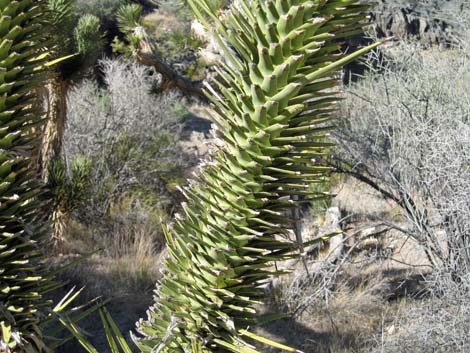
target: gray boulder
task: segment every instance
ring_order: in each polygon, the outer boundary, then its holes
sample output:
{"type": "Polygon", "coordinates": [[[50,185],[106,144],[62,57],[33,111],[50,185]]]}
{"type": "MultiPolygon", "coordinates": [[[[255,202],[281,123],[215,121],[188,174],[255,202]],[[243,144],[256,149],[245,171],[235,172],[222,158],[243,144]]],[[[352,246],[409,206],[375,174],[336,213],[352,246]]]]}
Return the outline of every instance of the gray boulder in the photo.
{"type": "Polygon", "coordinates": [[[460,7],[464,5],[465,1],[453,0],[454,1],[440,0],[404,0],[400,1],[380,0],[375,0],[376,4],[371,13],[371,21],[378,37],[389,37],[393,36],[400,39],[415,38],[424,44],[439,44],[444,45],[449,43],[451,39],[449,35],[455,24],[455,19],[458,12],[461,11],[460,7]]]}

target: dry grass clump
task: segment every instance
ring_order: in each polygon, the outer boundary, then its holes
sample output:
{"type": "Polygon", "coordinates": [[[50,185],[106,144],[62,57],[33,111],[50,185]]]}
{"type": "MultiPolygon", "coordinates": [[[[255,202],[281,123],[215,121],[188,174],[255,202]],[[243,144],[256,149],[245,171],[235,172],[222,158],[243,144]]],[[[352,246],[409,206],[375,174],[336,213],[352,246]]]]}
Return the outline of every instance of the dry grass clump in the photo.
{"type": "MultiPolygon", "coordinates": [[[[276,308],[275,312],[283,311],[290,314],[288,318],[262,326],[258,329],[272,338],[281,341],[306,353],[341,352],[355,352],[366,346],[371,338],[380,332],[387,305],[387,299],[393,294],[390,285],[391,278],[384,273],[378,272],[363,275],[361,268],[351,263],[351,259],[341,258],[335,263],[329,263],[325,262],[323,266],[315,266],[315,263],[307,263],[310,269],[315,268],[318,272],[307,272],[299,268],[290,275],[276,283],[276,287],[272,290],[273,296],[272,307],[276,308]]],[[[279,351],[272,349],[263,352],[274,353],[279,351]]]]}
{"type": "Polygon", "coordinates": [[[323,343],[321,339],[316,341],[308,340],[304,347],[306,351],[315,351],[315,344],[325,345],[325,349],[333,343],[339,347],[356,347],[361,345],[369,337],[370,333],[375,331],[379,326],[381,322],[384,305],[383,297],[385,293],[386,286],[384,282],[378,281],[376,283],[361,287],[356,288],[343,284],[333,292],[327,300],[314,302],[299,318],[304,322],[312,322],[312,327],[318,332],[323,332],[326,336],[332,333],[332,337],[330,337],[323,343]]]}
{"type": "Polygon", "coordinates": [[[116,223],[109,229],[86,226],[72,219],[67,225],[66,232],[66,239],[60,249],[56,248],[51,250],[56,253],[50,258],[53,266],[62,266],[81,257],[85,257],[83,261],[67,270],[63,275],[65,280],[77,286],[87,287],[82,295],[88,299],[99,296],[106,298],[119,298],[149,296],[156,282],[160,277],[159,267],[164,251],[161,236],[152,223],[146,222],[139,223],[127,221],[122,223],[116,223]]]}
{"type": "MultiPolygon", "coordinates": [[[[424,255],[414,241],[405,239],[395,230],[380,231],[385,227],[369,225],[365,230],[361,230],[368,222],[361,221],[348,225],[352,229],[345,234],[342,254],[332,261],[309,258],[305,259],[309,273],[301,266],[296,266],[293,273],[275,282],[273,292],[273,306],[289,314],[289,318],[263,326],[260,330],[269,334],[273,339],[282,341],[307,353],[340,352],[364,352],[376,347],[383,332],[394,332],[394,318],[400,310],[406,311],[406,305],[420,305],[422,297],[426,294],[422,279],[430,270],[424,255]]],[[[278,351],[272,350],[266,352],[273,353],[278,351]]]]}
{"type": "MultiPolygon", "coordinates": [[[[160,277],[159,269],[164,252],[160,235],[155,226],[150,222],[132,220],[129,216],[119,221],[113,222],[112,226],[99,228],[72,220],[67,224],[65,241],[61,249],[51,249],[56,252],[50,256],[48,260],[53,267],[61,267],[84,256],[83,261],[67,269],[61,276],[66,285],[61,292],[56,294],[59,301],[73,285],[77,288],[85,287],[83,291],[75,302],[76,306],[85,305],[90,301],[100,297],[99,301],[111,300],[106,306],[130,344],[129,331],[133,329],[138,318],[143,316],[146,310],[152,301],[152,292],[156,283],[160,277]]],[[[87,334],[90,342],[104,352],[107,346],[106,340],[100,318],[96,312],[79,323],[80,328],[87,334]]],[[[57,353],[82,352],[81,347],[72,342],[57,353]]]]}
{"type": "Polygon", "coordinates": [[[470,274],[457,278],[452,278],[448,273],[434,274],[428,285],[430,292],[429,297],[421,301],[411,301],[389,322],[388,329],[375,337],[375,346],[371,351],[385,353],[406,352],[421,353],[436,352],[434,353],[470,352],[470,274]]]}
{"type": "MultiPolygon", "coordinates": [[[[306,277],[302,282],[299,278],[295,278],[288,286],[278,288],[277,304],[288,310],[291,308],[296,310],[295,315],[285,319],[265,325],[259,329],[261,333],[266,334],[276,340],[280,340],[306,353],[354,352],[364,346],[370,337],[380,330],[385,306],[384,299],[388,288],[385,282],[380,280],[371,280],[370,283],[359,286],[355,286],[345,281],[328,288],[324,287],[322,293],[317,289],[322,286],[312,278],[310,282],[306,277]]],[[[263,350],[267,353],[278,353],[275,349],[263,350]]]]}
{"type": "MultiPolygon", "coordinates": [[[[107,250],[109,262],[113,265],[108,270],[110,276],[114,283],[119,284],[119,288],[132,288],[132,291],[137,290],[147,291],[153,287],[160,276],[159,270],[162,253],[157,250],[162,244],[155,244],[156,235],[153,230],[147,229],[146,225],[139,226],[133,225],[128,226],[124,225],[122,229],[116,233],[110,240],[109,248],[107,250]]],[[[127,294],[125,290],[122,294],[127,294]]]]}

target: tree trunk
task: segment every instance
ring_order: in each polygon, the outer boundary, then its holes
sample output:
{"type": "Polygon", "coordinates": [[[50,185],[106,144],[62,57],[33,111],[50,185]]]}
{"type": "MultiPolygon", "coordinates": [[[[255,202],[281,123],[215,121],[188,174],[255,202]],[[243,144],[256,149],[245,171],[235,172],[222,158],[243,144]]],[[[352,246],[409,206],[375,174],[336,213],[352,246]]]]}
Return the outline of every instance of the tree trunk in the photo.
{"type": "Polygon", "coordinates": [[[42,141],[40,148],[38,165],[40,176],[46,182],[49,180],[48,171],[51,161],[61,157],[63,142],[63,137],[66,123],[67,111],[67,98],[69,87],[69,83],[65,80],[56,77],[48,82],[46,86],[46,93],[45,102],[46,100],[47,121],[44,129],[42,141]]]}
{"type": "MultiPolygon", "coordinates": [[[[39,149],[38,164],[38,172],[42,180],[47,184],[49,180],[49,169],[52,161],[63,157],[63,138],[66,124],[67,114],[67,98],[70,85],[67,81],[59,77],[54,77],[46,84],[44,100],[47,120],[43,131],[41,144],[39,149]]],[[[53,246],[57,248],[63,243],[64,237],[64,224],[67,212],[61,208],[60,203],[49,213],[49,218],[52,222],[52,232],[53,246]]]]}

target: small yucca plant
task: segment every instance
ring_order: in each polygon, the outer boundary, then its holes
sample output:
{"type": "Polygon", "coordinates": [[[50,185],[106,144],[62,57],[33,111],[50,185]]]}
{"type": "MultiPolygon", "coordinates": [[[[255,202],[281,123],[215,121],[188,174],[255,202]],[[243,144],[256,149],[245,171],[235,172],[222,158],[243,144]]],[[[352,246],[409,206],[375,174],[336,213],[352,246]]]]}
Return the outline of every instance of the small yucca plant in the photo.
{"type": "Polygon", "coordinates": [[[51,161],[48,172],[49,177],[47,185],[49,192],[48,196],[51,199],[54,211],[51,218],[52,220],[53,232],[52,237],[56,244],[64,240],[65,227],[68,220],[73,211],[80,207],[86,199],[88,190],[90,185],[90,178],[92,164],[90,159],[80,156],[78,156],[71,161],[69,171],[65,162],[61,158],[51,161]]]}
{"type": "MultiPolygon", "coordinates": [[[[224,352],[257,353],[250,340],[268,341],[249,332],[247,328],[259,322],[256,306],[264,297],[262,286],[271,276],[283,273],[272,270],[273,263],[296,256],[302,245],[283,240],[298,221],[288,216],[301,204],[329,197],[309,186],[323,181],[329,170],[321,161],[326,158],[331,144],[327,139],[338,98],[333,88],[338,85],[338,72],[345,64],[378,45],[378,43],[347,56],[340,54],[339,39],[360,32],[364,23],[366,6],[355,0],[269,0],[235,1],[229,12],[222,14],[223,19],[213,12],[207,0],[190,0],[191,4],[199,19],[208,26],[207,17],[213,21],[217,38],[227,57],[227,65],[218,68],[219,78],[207,91],[215,112],[212,119],[218,128],[217,132],[223,144],[201,175],[184,190],[188,202],[183,205],[184,215],[177,217],[175,223],[165,229],[169,252],[163,278],[157,287],[156,304],[148,310],[148,319],[138,323],[138,331],[142,336],[135,341],[143,352],[224,352]]],[[[270,342],[278,347],[291,351],[296,350],[270,342]]]]}

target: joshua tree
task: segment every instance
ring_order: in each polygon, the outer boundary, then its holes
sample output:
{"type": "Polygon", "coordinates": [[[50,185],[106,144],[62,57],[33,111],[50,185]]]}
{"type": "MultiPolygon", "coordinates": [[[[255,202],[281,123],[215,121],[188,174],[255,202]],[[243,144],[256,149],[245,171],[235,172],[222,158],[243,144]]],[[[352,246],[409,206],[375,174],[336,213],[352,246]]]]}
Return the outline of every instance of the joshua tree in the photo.
{"type": "MultiPolygon", "coordinates": [[[[201,175],[182,191],[188,200],[183,206],[184,213],[170,226],[164,227],[169,251],[163,278],[157,287],[156,304],[150,308],[147,320],[138,323],[139,338],[134,339],[143,352],[223,352],[256,353],[251,339],[267,341],[248,331],[248,327],[265,318],[256,317],[256,305],[264,296],[262,286],[273,275],[282,274],[271,269],[274,262],[295,256],[303,245],[286,239],[298,220],[288,217],[300,204],[329,197],[312,191],[309,185],[323,180],[329,169],[321,163],[331,145],[326,136],[335,114],[336,93],[332,90],[337,84],[338,69],[380,43],[346,56],[339,53],[339,39],[361,31],[367,7],[354,0],[269,0],[235,1],[227,13],[215,15],[206,0],[190,0],[191,5],[201,21],[208,26],[208,17],[214,22],[219,43],[227,56],[227,65],[217,68],[220,78],[213,87],[207,87],[207,94],[216,113],[212,116],[221,143],[211,163],[206,165],[201,175]]],[[[272,343],[279,347],[293,352],[297,350],[272,343]]]]}
{"type": "Polygon", "coordinates": [[[46,225],[42,216],[44,209],[39,197],[43,191],[31,168],[32,152],[37,142],[34,127],[40,124],[42,118],[37,99],[36,90],[43,81],[45,73],[43,67],[47,58],[47,32],[45,15],[47,3],[43,0],[30,0],[14,1],[0,1],[0,84],[2,91],[0,106],[0,352],[41,352],[46,351],[41,330],[39,326],[48,303],[43,297],[43,293],[51,287],[50,280],[39,264],[42,241],[45,234],[46,225]]]}
{"type": "Polygon", "coordinates": [[[89,70],[101,54],[104,46],[99,19],[92,15],[85,15],[77,19],[73,8],[74,0],[48,0],[48,6],[51,14],[56,46],[54,50],[56,56],[63,57],[68,55],[77,54],[76,56],[54,67],[53,77],[48,82],[45,93],[46,97],[47,123],[44,130],[39,157],[39,170],[43,180],[48,181],[48,174],[51,161],[56,159],[61,158],[63,134],[65,129],[67,109],[67,95],[73,83],[89,70]]]}
{"type": "MultiPolygon", "coordinates": [[[[92,15],[85,15],[77,19],[74,9],[74,0],[48,0],[47,3],[53,30],[53,38],[56,45],[53,49],[54,56],[63,57],[74,55],[73,57],[54,66],[52,74],[43,91],[47,120],[43,130],[42,139],[38,153],[38,167],[41,178],[49,184],[55,202],[50,215],[54,226],[54,232],[53,237],[57,240],[63,239],[63,228],[66,215],[70,213],[71,209],[64,206],[77,202],[73,200],[64,201],[73,195],[57,185],[61,172],[57,166],[65,166],[62,149],[64,132],[67,118],[67,96],[72,85],[91,69],[102,52],[104,43],[100,27],[100,22],[98,18],[92,15]],[[62,195],[57,194],[59,190],[63,191],[62,195]],[[57,174],[51,176],[52,170],[57,174]]],[[[69,178],[69,172],[64,174],[60,185],[71,184],[83,184],[81,180],[75,182],[69,178]]],[[[81,177],[89,172],[89,166],[82,163],[74,163],[75,167],[80,165],[86,168],[79,173],[81,177]]]]}

